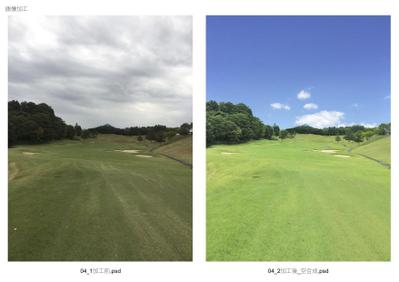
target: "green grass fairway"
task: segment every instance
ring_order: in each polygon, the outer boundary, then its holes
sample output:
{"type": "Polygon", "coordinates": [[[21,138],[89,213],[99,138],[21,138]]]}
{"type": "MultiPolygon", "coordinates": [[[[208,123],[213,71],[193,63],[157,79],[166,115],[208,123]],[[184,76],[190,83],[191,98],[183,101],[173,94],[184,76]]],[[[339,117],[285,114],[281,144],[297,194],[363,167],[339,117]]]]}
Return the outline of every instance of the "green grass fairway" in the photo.
{"type": "Polygon", "coordinates": [[[178,162],[155,153],[149,153],[147,142],[138,142],[131,137],[108,135],[100,135],[95,139],[89,139],[82,141],[63,141],[42,145],[20,146],[9,149],[9,260],[14,261],[65,261],[87,260],[94,261],[188,261],[192,259],[192,170],[178,162]],[[114,151],[116,150],[143,150],[137,153],[114,151]],[[142,157],[149,155],[153,157],[142,157]]]}
{"type": "Polygon", "coordinates": [[[294,139],[279,141],[261,140],[239,145],[217,145],[207,149],[207,260],[212,261],[390,261],[390,170],[377,162],[353,153],[348,153],[343,144],[334,141],[335,137],[307,135],[299,135],[294,139]],[[325,153],[320,150],[330,150],[325,153]]]}

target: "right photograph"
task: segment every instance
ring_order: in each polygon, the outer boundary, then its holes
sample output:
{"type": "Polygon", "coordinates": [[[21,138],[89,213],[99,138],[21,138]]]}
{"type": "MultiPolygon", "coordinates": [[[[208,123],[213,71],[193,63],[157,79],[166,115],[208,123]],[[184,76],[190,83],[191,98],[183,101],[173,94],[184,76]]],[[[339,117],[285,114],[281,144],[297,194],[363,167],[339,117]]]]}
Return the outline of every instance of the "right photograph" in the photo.
{"type": "Polygon", "coordinates": [[[391,217],[390,199],[391,187],[391,157],[390,16],[207,16],[207,41],[206,168],[206,182],[207,220],[206,227],[207,261],[391,261],[391,217]]]}

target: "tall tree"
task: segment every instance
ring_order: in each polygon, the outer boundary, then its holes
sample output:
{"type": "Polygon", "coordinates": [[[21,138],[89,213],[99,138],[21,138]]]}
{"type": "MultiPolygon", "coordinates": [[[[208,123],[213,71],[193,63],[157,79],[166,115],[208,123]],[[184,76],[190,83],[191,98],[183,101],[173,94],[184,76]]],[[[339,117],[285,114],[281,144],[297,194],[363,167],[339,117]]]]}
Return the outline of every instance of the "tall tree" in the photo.
{"type": "Polygon", "coordinates": [[[273,127],[269,125],[265,125],[265,133],[264,138],[267,139],[271,140],[272,139],[274,134],[273,129],[273,127]]]}
{"type": "Polygon", "coordinates": [[[279,137],[280,139],[284,139],[288,137],[289,133],[287,130],[281,130],[279,133],[279,137]]]}
{"type": "Polygon", "coordinates": [[[69,139],[73,139],[75,136],[75,128],[71,125],[67,125],[66,128],[66,137],[69,139]]]}
{"type": "Polygon", "coordinates": [[[62,119],[56,116],[53,109],[48,105],[43,103],[39,104],[36,104],[32,102],[19,102],[14,100],[8,102],[9,142],[9,146],[20,143],[40,143],[65,138],[66,130],[66,124],[62,119]]]}
{"type": "Polygon", "coordinates": [[[280,129],[278,125],[277,124],[273,124],[273,131],[275,136],[279,136],[280,134],[280,129]]]}
{"type": "Polygon", "coordinates": [[[179,131],[179,133],[182,135],[188,135],[190,132],[191,127],[190,124],[186,123],[184,123],[180,126],[179,131]]]}
{"type": "Polygon", "coordinates": [[[77,136],[81,136],[82,130],[81,126],[76,123],[74,127],[76,137],[77,136]]]}

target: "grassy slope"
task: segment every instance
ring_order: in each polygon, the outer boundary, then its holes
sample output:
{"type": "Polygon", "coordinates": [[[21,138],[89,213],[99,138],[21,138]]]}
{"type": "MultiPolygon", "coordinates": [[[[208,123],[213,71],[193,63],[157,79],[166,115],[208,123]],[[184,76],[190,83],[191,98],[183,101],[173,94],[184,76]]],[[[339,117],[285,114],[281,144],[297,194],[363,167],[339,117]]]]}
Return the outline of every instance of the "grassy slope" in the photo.
{"type": "Polygon", "coordinates": [[[390,164],[390,159],[391,149],[390,151],[391,140],[390,136],[385,136],[374,141],[363,145],[361,145],[353,149],[352,153],[362,154],[370,157],[384,162],[390,164]]]}
{"type": "Polygon", "coordinates": [[[177,138],[176,140],[172,140],[172,142],[162,146],[153,151],[155,152],[166,155],[183,161],[187,163],[192,164],[192,135],[188,135],[190,136],[181,136],[181,138],[177,138]]]}
{"type": "Polygon", "coordinates": [[[369,261],[390,259],[390,170],[373,161],[354,154],[346,159],[315,151],[313,149],[340,149],[339,154],[348,154],[343,146],[334,142],[334,137],[329,137],[306,135],[297,135],[296,139],[289,139],[282,141],[268,141],[264,140],[240,145],[219,145],[207,149],[207,260],[231,260],[254,261],[258,260],[275,261],[369,261]],[[235,152],[239,154],[226,155],[221,152],[235,152]]]}
{"type": "Polygon", "coordinates": [[[145,145],[136,143],[133,138],[121,136],[101,135],[96,139],[90,139],[83,141],[66,141],[43,145],[29,146],[19,146],[9,150],[9,260],[192,260],[192,180],[191,170],[177,162],[158,155],[151,158],[140,158],[133,155],[114,151],[116,149],[146,149],[145,145]],[[41,153],[36,155],[23,155],[25,151],[41,153]]]}

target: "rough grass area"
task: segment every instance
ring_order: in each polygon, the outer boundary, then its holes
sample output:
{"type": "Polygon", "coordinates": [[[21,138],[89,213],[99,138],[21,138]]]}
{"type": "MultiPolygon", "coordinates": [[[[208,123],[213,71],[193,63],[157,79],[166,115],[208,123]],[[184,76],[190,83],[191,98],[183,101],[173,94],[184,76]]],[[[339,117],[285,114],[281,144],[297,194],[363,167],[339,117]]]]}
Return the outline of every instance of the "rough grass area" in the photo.
{"type": "Polygon", "coordinates": [[[360,146],[353,149],[353,153],[362,154],[364,155],[383,162],[389,164],[391,163],[391,158],[390,156],[391,152],[390,148],[391,144],[391,140],[390,136],[386,136],[384,137],[376,140],[365,144],[360,146]]]}
{"type": "Polygon", "coordinates": [[[181,138],[175,139],[177,140],[173,142],[162,146],[153,151],[155,152],[166,155],[172,157],[176,159],[181,160],[187,163],[192,164],[192,135],[188,135],[190,136],[178,136],[181,138]]]}
{"type": "MultiPolygon", "coordinates": [[[[334,141],[334,137],[306,135],[297,135],[296,139],[287,139],[283,141],[272,141],[264,140],[238,145],[217,145],[207,149],[207,260],[212,261],[390,261],[390,170],[376,162],[356,154],[348,153],[346,147],[334,141]],[[336,154],[323,153],[319,150],[336,150],[336,154]],[[237,154],[226,155],[222,152],[233,152],[237,154]],[[349,158],[334,157],[347,154],[349,158]]],[[[386,143],[384,150],[389,150],[386,143]]]]}
{"type": "Polygon", "coordinates": [[[101,261],[188,261],[192,259],[192,170],[180,163],[152,152],[150,158],[141,158],[131,153],[121,153],[114,150],[147,150],[147,144],[130,137],[110,135],[100,135],[95,139],[88,139],[84,141],[63,141],[44,145],[24,146],[9,149],[9,225],[8,229],[9,247],[9,261],[76,261],[80,260],[101,261]],[[32,155],[22,154],[26,151],[40,153],[32,155]]]}

